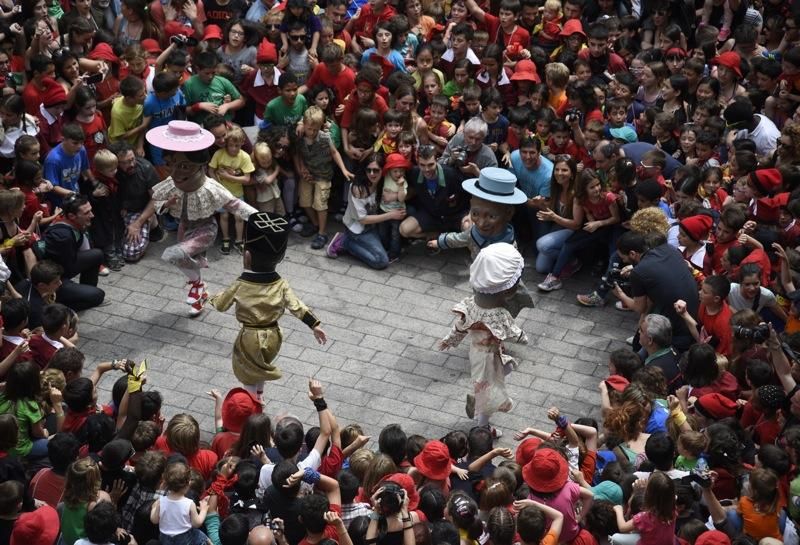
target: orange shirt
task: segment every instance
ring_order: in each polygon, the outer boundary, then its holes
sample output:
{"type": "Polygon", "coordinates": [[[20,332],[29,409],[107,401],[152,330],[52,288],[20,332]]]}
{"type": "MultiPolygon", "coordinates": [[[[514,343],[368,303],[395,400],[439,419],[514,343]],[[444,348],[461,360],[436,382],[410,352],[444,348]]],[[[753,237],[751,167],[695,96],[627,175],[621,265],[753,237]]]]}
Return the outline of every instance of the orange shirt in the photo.
{"type": "Polygon", "coordinates": [[[742,517],[743,521],[743,529],[744,533],[758,540],[767,537],[771,537],[782,541],[782,535],[779,527],[778,516],[783,506],[779,504],[773,513],[763,513],[757,511],[751,498],[742,495],[739,501],[738,510],[742,517]]]}

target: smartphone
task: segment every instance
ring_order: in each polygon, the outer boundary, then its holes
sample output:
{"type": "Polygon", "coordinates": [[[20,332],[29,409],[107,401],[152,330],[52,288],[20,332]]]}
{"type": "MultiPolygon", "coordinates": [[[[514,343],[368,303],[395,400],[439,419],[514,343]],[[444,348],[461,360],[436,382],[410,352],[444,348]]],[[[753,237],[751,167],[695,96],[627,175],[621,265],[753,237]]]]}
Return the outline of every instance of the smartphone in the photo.
{"type": "Polygon", "coordinates": [[[92,74],[85,78],[85,80],[84,80],[86,84],[94,84],[102,82],[105,76],[101,73],[95,73],[97,74],[92,74]]]}

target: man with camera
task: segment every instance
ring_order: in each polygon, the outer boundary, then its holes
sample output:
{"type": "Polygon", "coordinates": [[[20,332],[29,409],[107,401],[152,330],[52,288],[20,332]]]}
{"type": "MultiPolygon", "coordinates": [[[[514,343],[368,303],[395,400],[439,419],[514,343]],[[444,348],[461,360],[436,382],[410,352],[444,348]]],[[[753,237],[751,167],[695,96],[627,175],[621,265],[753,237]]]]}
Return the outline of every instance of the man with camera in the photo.
{"type": "Polygon", "coordinates": [[[455,135],[447,145],[439,161],[441,165],[451,167],[460,171],[465,178],[476,178],[480,176],[480,170],[486,167],[494,167],[498,166],[497,158],[491,148],[483,143],[488,132],[488,124],[479,117],[474,117],[466,123],[462,132],[455,135]]]}
{"type": "MultiPolygon", "coordinates": [[[[685,321],[679,316],[674,307],[674,303],[679,300],[685,301],[687,310],[693,317],[697,315],[699,301],[697,285],[682,256],[678,250],[667,243],[664,235],[656,234],[645,236],[632,230],[622,235],[617,243],[617,252],[621,260],[627,265],[620,273],[629,279],[630,295],[626,294],[615,281],[613,292],[625,306],[637,312],[640,316],[640,328],[644,316],[648,314],[660,314],[668,318],[672,326],[672,344],[679,353],[687,350],[694,340],[685,321]]],[[[638,344],[634,337],[634,348],[638,344]]]]}

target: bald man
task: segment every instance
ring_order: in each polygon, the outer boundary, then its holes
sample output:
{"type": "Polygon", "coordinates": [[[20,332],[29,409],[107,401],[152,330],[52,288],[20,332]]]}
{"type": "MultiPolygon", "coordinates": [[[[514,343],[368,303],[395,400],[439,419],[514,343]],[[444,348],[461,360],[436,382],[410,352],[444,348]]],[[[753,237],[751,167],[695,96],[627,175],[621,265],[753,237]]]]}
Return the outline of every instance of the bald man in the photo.
{"type": "Polygon", "coordinates": [[[252,529],[249,533],[247,541],[247,545],[274,545],[276,541],[273,531],[267,525],[258,525],[252,529]]]}

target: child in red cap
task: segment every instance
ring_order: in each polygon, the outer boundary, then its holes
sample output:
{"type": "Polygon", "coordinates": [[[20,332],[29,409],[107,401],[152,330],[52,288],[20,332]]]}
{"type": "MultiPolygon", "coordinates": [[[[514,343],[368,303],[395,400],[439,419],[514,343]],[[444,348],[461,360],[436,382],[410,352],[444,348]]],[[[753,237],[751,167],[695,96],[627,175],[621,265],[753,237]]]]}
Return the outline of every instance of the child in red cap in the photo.
{"type": "MultiPolygon", "coordinates": [[[[389,212],[395,210],[406,210],[405,202],[407,190],[407,185],[405,177],[406,172],[411,166],[408,160],[399,153],[390,153],[387,158],[383,168],[384,178],[380,206],[381,212],[389,212]]],[[[390,220],[378,224],[380,235],[384,246],[388,248],[388,254],[390,263],[398,260],[400,255],[400,227],[401,220],[390,220]]]]}

